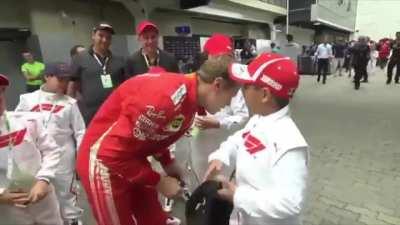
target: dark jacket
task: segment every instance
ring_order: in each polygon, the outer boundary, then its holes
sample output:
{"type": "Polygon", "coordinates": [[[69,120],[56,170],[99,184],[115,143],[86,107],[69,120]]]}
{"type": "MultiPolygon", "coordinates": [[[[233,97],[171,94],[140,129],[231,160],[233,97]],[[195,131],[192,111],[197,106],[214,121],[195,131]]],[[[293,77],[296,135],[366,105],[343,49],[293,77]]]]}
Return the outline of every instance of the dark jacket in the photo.
{"type": "MultiPolygon", "coordinates": [[[[124,80],[124,61],[122,57],[114,55],[110,52],[109,60],[107,62],[106,71],[111,77],[113,86],[110,88],[103,88],[101,77],[103,73],[102,67],[94,57],[92,47],[89,50],[81,53],[74,57],[72,61],[72,80],[80,82],[82,98],[81,105],[82,105],[81,110],[86,123],[88,125],[90,121],[102,104],[115,88],[117,88],[124,80]]],[[[100,59],[103,64],[104,60],[100,59]]]]}
{"type": "Polygon", "coordinates": [[[358,66],[360,66],[367,65],[370,58],[370,48],[367,44],[361,43],[356,43],[350,50],[352,55],[352,59],[353,65],[358,66]]]}
{"type": "MultiPolygon", "coordinates": [[[[128,58],[126,62],[125,71],[126,75],[125,73],[126,78],[129,78],[136,75],[141,74],[147,73],[149,69],[148,65],[147,65],[144,57],[142,54],[142,50],[140,49],[128,58]]],[[[177,61],[175,57],[171,54],[165,51],[161,50],[159,50],[159,59],[157,63],[157,66],[163,67],[167,72],[170,72],[179,73],[179,70],[177,61]]]]}

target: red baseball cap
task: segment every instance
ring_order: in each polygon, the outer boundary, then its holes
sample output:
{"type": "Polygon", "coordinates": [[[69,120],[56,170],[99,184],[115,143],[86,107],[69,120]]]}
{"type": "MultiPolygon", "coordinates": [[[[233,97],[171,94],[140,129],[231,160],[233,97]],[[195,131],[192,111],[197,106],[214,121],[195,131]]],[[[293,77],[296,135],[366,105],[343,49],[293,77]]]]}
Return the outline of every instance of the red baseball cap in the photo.
{"type": "Polygon", "coordinates": [[[296,64],[288,57],[273,53],[262,53],[247,66],[242,64],[234,63],[230,65],[229,72],[232,79],[243,84],[250,84],[267,88],[275,95],[281,98],[290,99],[293,95],[299,84],[299,77],[296,64]]]}
{"type": "Polygon", "coordinates": [[[212,56],[227,54],[228,54],[232,53],[233,49],[233,45],[232,41],[230,37],[226,35],[218,33],[215,33],[207,40],[204,46],[204,52],[205,52],[212,56]]]}
{"type": "Polygon", "coordinates": [[[0,75],[0,86],[9,86],[9,80],[5,75],[1,74],[0,75]]]}
{"type": "Polygon", "coordinates": [[[140,22],[137,27],[136,30],[136,32],[139,36],[144,30],[152,28],[153,29],[157,31],[157,33],[159,32],[158,27],[153,23],[147,20],[143,20],[145,21],[140,22]]]}

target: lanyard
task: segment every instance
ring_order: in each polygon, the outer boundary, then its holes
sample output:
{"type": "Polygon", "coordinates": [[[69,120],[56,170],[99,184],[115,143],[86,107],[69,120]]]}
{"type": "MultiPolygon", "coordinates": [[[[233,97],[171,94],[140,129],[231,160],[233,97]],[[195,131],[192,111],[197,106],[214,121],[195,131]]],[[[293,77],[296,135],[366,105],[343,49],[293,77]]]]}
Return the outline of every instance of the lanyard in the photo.
{"type": "Polygon", "coordinates": [[[107,72],[107,66],[109,59],[109,57],[106,57],[104,63],[104,65],[98,57],[97,54],[93,53],[93,57],[95,58],[97,62],[102,68],[103,74],[106,74],[107,72]]]}
{"type": "MultiPolygon", "coordinates": [[[[148,69],[151,67],[150,62],[148,58],[143,52],[142,50],[142,54],[145,60],[146,65],[148,69]]],[[[157,50],[157,54],[156,65],[154,66],[158,66],[160,58],[159,55],[159,50],[157,50]]]]}

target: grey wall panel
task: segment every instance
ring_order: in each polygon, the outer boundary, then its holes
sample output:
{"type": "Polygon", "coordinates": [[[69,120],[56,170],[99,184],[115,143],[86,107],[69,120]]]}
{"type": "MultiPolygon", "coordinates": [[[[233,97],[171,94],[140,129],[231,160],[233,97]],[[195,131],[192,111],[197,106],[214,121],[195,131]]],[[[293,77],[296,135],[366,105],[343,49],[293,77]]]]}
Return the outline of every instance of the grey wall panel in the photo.
{"type": "Polygon", "coordinates": [[[25,92],[25,79],[20,71],[20,67],[23,62],[20,52],[21,52],[25,45],[25,42],[20,40],[18,41],[0,41],[0,73],[7,75],[11,83],[11,87],[7,89],[6,93],[7,105],[7,110],[13,110],[17,104],[19,99],[19,95],[25,92]]]}

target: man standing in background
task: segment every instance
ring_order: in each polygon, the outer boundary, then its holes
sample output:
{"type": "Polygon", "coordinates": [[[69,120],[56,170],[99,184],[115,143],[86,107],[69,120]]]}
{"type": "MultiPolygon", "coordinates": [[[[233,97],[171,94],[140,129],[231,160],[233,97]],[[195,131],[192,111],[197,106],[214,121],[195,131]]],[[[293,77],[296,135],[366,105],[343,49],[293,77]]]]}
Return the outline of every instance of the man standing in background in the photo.
{"type": "Polygon", "coordinates": [[[330,60],[333,56],[332,51],[332,46],[328,43],[327,38],[325,38],[323,43],[321,43],[318,47],[316,52],[315,53],[315,57],[317,58],[318,62],[318,76],[317,80],[319,83],[321,75],[321,74],[323,70],[323,76],[322,83],[324,84],[326,83],[326,79],[329,68],[330,60]]]}
{"type": "Polygon", "coordinates": [[[77,45],[73,46],[70,50],[70,54],[71,58],[72,58],[81,53],[85,51],[86,50],[84,46],[82,45],[77,45]]]}
{"type": "Polygon", "coordinates": [[[363,78],[363,82],[367,82],[368,78],[367,73],[367,67],[370,56],[370,49],[367,43],[366,38],[361,36],[358,41],[351,49],[352,54],[353,58],[353,63],[355,71],[354,81],[355,87],[357,91],[360,87],[361,78],[363,78]]]}
{"type": "Polygon", "coordinates": [[[178,63],[175,57],[165,51],[161,50],[158,46],[159,34],[159,30],[157,26],[153,23],[149,21],[145,20],[138,25],[136,29],[136,34],[138,35],[138,39],[142,47],[127,59],[125,70],[126,74],[126,79],[136,75],[141,74],[147,73],[151,67],[162,67],[165,71],[178,73],[179,71],[178,63]]]}
{"type": "Polygon", "coordinates": [[[391,43],[391,47],[392,51],[388,65],[387,78],[387,84],[390,84],[392,80],[393,70],[396,65],[397,68],[395,78],[395,83],[398,84],[399,84],[400,80],[400,32],[396,32],[396,40],[395,40],[391,43]]]}
{"type": "Polygon", "coordinates": [[[82,96],[81,101],[81,110],[87,126],[92,118],[109,94],[124,81],[124,60],[120,57],[113,54],[110,50],[112,35],[115,34],[113,27],[108,23],[103,22],[94,27],[92,33],[92,38],[93,44],[88,49],[75,56],[72,61],[72,65],[73,85],[69,85],[68,96],[76,97],[79,92],[82,96]]]}
{"type": "Polygon", "coordinates": [[[343,40],[341,38],[333,47],[333,52],[335,59],[335,70],[339,72],[339,76],[342,76],[342,70],[344,66],[344,59],[346,46],[343,40]]]}
{"type": "Polygon", "coordinates": [[[46,66],[42,63],[37,61],[35,61],[33,54],[29,51],[25,51],[21,54],[26,62],[21,66],[21,70],[23,74],[26,79],[26,91],[28,92],[32,92],[39,89],[42,84],[43,84],[42,77],[45,67],[46,66]]]}

